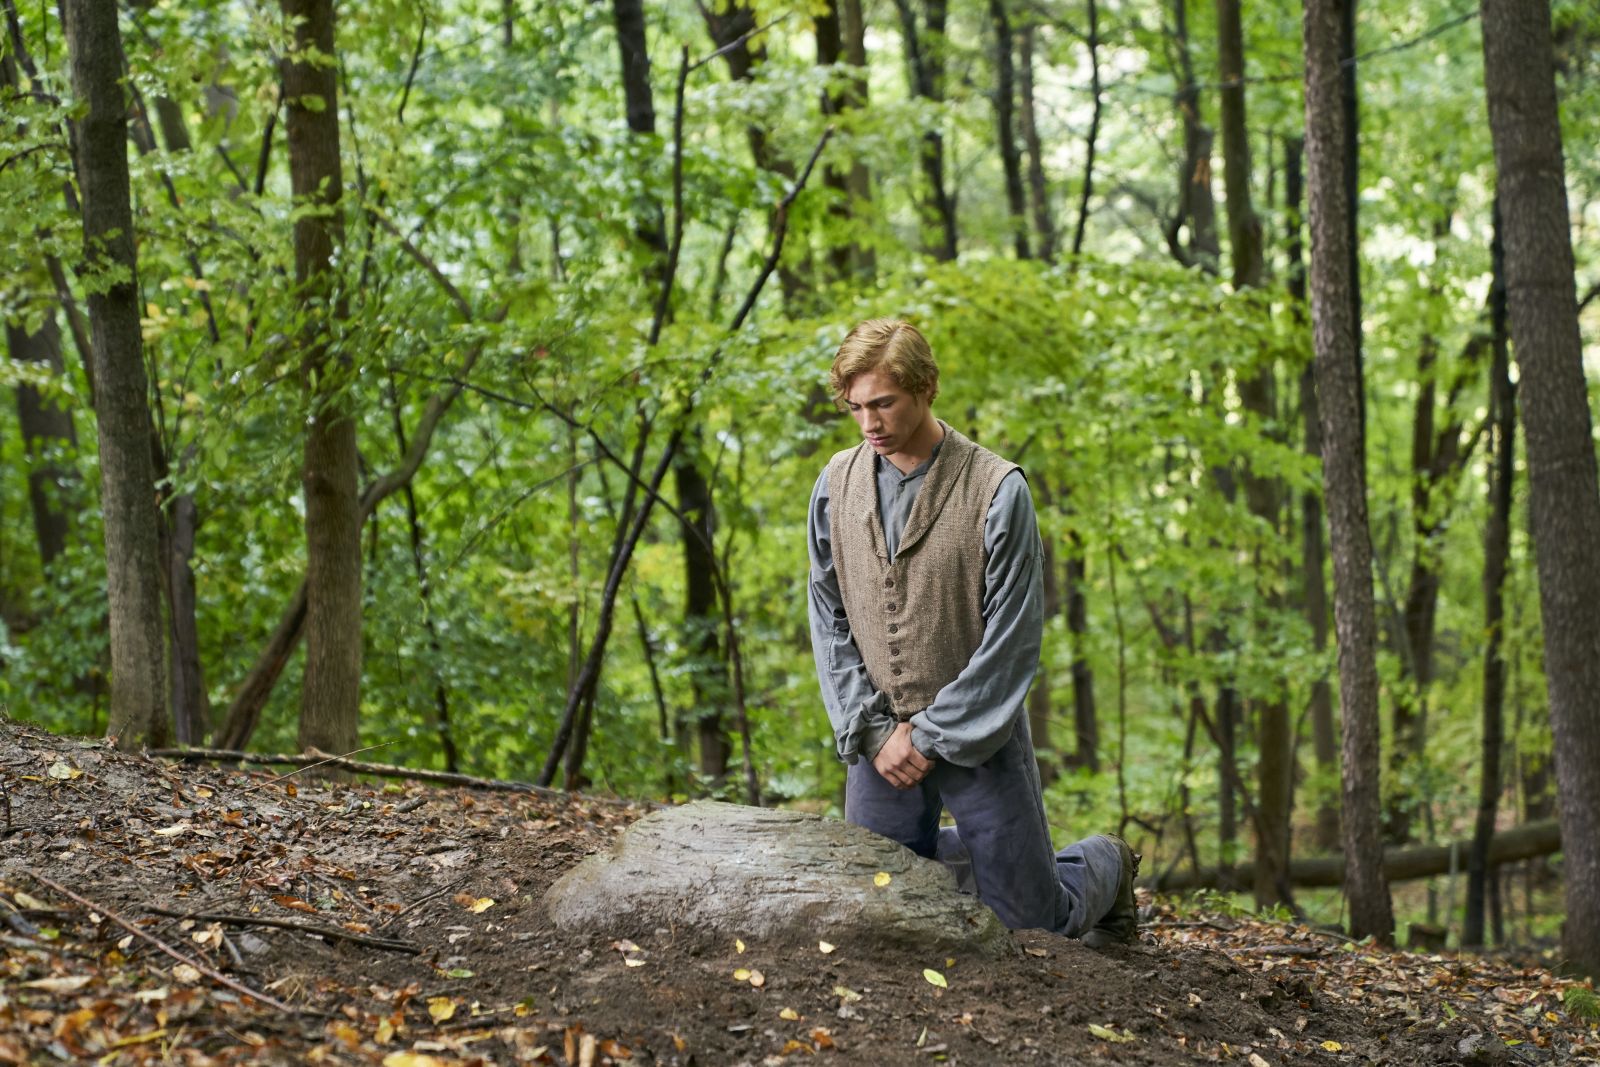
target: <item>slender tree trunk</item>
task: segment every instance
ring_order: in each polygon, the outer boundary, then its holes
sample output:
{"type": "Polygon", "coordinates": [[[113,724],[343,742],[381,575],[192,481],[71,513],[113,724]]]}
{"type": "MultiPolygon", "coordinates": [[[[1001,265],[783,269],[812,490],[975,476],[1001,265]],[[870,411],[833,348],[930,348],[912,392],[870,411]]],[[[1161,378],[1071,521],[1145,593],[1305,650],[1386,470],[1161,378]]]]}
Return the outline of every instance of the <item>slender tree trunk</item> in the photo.
{"type": "Polygon", "coordinates": [[[1070,764],[1097,772],[1100,768],[1098,723],[1093,673],[1088,654],[1089,635],[1086,588],[1086,562],[1081,536],[1069,525],[1064,575],[1064,589],[1072,656],[1071,669],[1075,747],[1070,764]]]}
{"type": "Polygon", "coordinates": [[[989,0],[989,14],[995,35],[995,51],[996,81],[994,98],[997,126],[997,136],[1004,173],[1008,207],[1017,259],[1031,259],[1027,215],[1027,207],[1022,176],[1021,154],[1018,148],[1015,133],[1016,78],[1013,60],[1014,44],[1012,28],[1004,0],[989,0]]]}
{"type": "MultiPolygon", "coordinates": [[[[1363,337],[1364,333],[1360,259],[1360,233],[1359,229],[1360,181],[1358,66],[1356,59],[1356,16],[1358,0],[1346,0],[1341,10],[1339,30],[1340,103],[1344,119],[1342,149],[1344,163],[1343,184],[1347,215],[1349,292],[1356,364],[1364,383],[1363,337]]],[[[1361,394],[1360,412],[1363,440],[1365,436],[1365,393],[1361,394]]]]}
{"type": "Polygon", "coordinates": [[[123,56],[115,5],[84,0],[68,0],[66,11],[73,87],[84,113],[77,128],[78,172],[83,198],[85,259],[93,269],[120,274],[119,280],[88,297],[96,380],[101,388],[97,408],[108,585],[112,680],[108,732],[123,749],[165,744],[169,736],[166,695],[154,475],[150,453],[151,427],[141,333],[136,259],[126,146],[127,122],[122,86],[123,56]]]}
{"type": "MultiPolygon", "coordinates": [[[[903,45],[909,67],[913,94],[936,104],[943,102],[943,51],[945,44],[946,0],[926,0],[926,33],[919,31],[912,0],[894,0],[900,17],[903,45]]],[[[919,203],[923,229],[924,252],[941,261],[955,260],[957,253],[956,209],[944,178],[942,133],[934,125],[923,134],[920,159],[925,189],[919,203]]]]}
{"type": "Polygon", "coordinates": [[[688,652],[694,706],[691,717],[697,725],[700,774],[718,783],[726,777],[731,749],[724,713],[730,689],[727,667],[717,634],[723,618],[717,600],[713,571],[716,564],[710,549],[715,522],[710,487],[692,456],[698,452],[698,430],[673,464],[679,512],[691,524],[682,531],[685,571],[684,645],[688,652]]]}
{"type": "Polygon", "coordinates": [[[343,231],[340,213],[341,189],[333,0],[281,0],[284,17],[294,23],[294,51],[283,63],[291,187],[297,201],[327,209],[303,214],[294,222],[295,286],[310,309],[302,341],[302,381],[310,411],[303,470],[307,556],[306,658],[299,733],[299,744],[338,754],[357,748],[362,654],[362,578],[356,429],[345,384],[344,362],[330,349],[344,302],[331,260],[343,231]],[[312,52],[316,59],[298,58],[312,52]]]}
{"type": "Polygon", "coordinates": [[[1361,411],[1362,384],[1355,354],[1355,327],[1350,300],[1350,254],[1342,150],[1345,121],[1339,98],[1339,26],[1344,0],[1307,0],[1304,21],[1308,193],[1312,255],[1311,270],[1312,317],[1323,450],[1324,497],[1329,516],[1343,733],[1342,793],[1346,891],[1352,934],[1388,943],[1393,939],[1393,917],[1380,840],[1378,691],[1375,623],[1361,411]]]}
{"type": "MultiPolygon", "coordinates": [[[[1251,162],[1247,127],[1242,24],[1239,0],[1220,0],[1216,3],[1225,188],[1233,287],[1238,290],[1260,287],[1264,271],[1262,224],[1254,209],[1251,188],[1251,162]]],[[[1254,888],[1258,907],[1279,902],[1278,887],[1285,883],[1289,855],[1293,768],[1293,737],[1286,698],[1280,694],[1254,703],[1259,717],[1259,752],[1257,785],[1263,829],[1270,839],[1257,841],[1254,888]]],[[[1274,368],[1270,363],[1246,368],[1238,384],[1241,401],[1267,433],[1276,421],[1276,386],[1274,368]]],[[[1247,461],[1243,487],[1250,511],[1266,530],[1277,531],[1280,507],[1277,482],[1247,461]]],[[[1261,572],[1260,552],[1256,553],[1257,582],[1269,611],[1282,607],[1275,577],[1261,572]]]]}
{"type": "Polygon", "coordinates": [[[1178,210],[1166,233],[1168,246],[1174,257],[1186,265],[1197,265],[1210,274],[1218,273],[1220,258],[1220,246],[1216,227],[1211,160],[1215,133],[1203,123],[1200,90],[1194,71],[1187,22],[1187,0],[1172,0],[1174,47],[1177,59],[1179,88],[1174,99],[1184,127],[1184,160],[1178,176],[1178,210]],[[1182,232],[1187,224],[1187,244],[1182,232]]]}
{"type": "Polygon", "coordinates": [[[1085,160],[1079,199],[1079,205],[1071,253],[1075,259],[1081,255],[1086,233],[1090,202],[1093,194],[1094,171],[1103,106],[1099,45],[1098,0],[1086,0],[1088,27],[1085,43],[1089,53],[1091,76],[1091,116],[1090,127],[1085,139],[1085,160]]]}
{"type": "MultiPolygon", "coordinates": [[[[855,253],[852,244],[842,237],[849,230],[852,209],[847,170],[831,162],[823,170],[824,185],[830,192],[828,214],[831,225],[828,254],[832,278],[850,278],[854,268],[855,253]]],[[[825,0],[825,7],[814,17],[817,64],[822,67],[832,67],[840,62],[843,48],[840,12],[837,0],[825,0]]],[[[831,88],[821,92],[820,111],[826,117],[840,116],[849,106],[849,91],[831,88]]]]}
{"type": "MultiPolygon", "coordinates": [[[[78,478],[75,470],[64,461],[77,452],[76,432],[70,411],[44,398],[34,386],[19,382],[16,388],[18,420],[28,464],[27,482],[32,516],[41,563],[46,572],[66,548],[78,478]]],[[[15,363],[36,365],[57,378],[64,373],[59,325],[52,309],[37,331],[31,333],[10,322],[5,327],[10,357],[15,363]]]]}
{"type": "Polygon", "coordinates": [[[1034,83],[1034,45],[1038,27],[1030,20],[1020,31],[1019,91],[1020,95],[1019,122],[1026,158],[1027,175],[1033,225],[1039,248],[1037,257],[1048,263],[1055,260],[1057,238],[1043,159],[1043,146],[1037,128],[1034,83]]]}
{"type": "MultiPolygon", "coordinates": [[[[867,61],[865,41],[865,26],[861,0],[838,0],[842,26],[842,45],[845,62],[858,72],[851,78],[844,106],[852,111],[866,109],[868,101],[867,61]]],[[[858,151],[852,158],[848,181],[852,214],[858,218],[867,217],[873,197],[870,169],[858,151]]],[[[853,245],[852,253],[854,269],[863,279],[870,280],[876,274],[876,255],[871,243],[853,245]]]]}
{"type": "Polygon", "coordinates": [[[1504,227],[1505,270],[1510,329],[1520,376],[1530,487],[1530,518],[1538,568],[1547,683],[1565,862],[1563,872],[1567,913],[1561,942],[1568,963],[1579,971],[1600,976],[1600,567],[1600,498],[1578,320],[1548,0],[1482,0],[1485,81],[1504,227]]]}
{"type": "MultiPolygon", "coordinates": [[[[1321,660],[1328,643],[1328,611],[1325,574],[1326,565],[1321,494],[1311,488],[1301,493],[1302,587],[1303,607],[1312,633],[1313,647],[1321,660]]],[[[1289,289],[1295,318],[1303,323],[1307,304],[1303,240],[1303,138],[1291,137],[1285,139],[1285,193],[1288,216],[1289,289]]],[[[1312,684],[1309,711],[1312,727],[1314,757],[1320,773],[1330,780],[1337,774],[1337,744],[1329,681],[1321,675],[1312,684]]],[[[1321,433],[1314,364],[1309,362],[1300,375],[1299,392],[1305,453],[1321,464],[1321,433]]],[[[1333,851],[1339,846],[1339,808],[1327,798],[1319,800],[1315,820],[1314,840],[1318,851],[1333,851]]]]}
{"type": "Polygon", "coordinates": [[[1503,711],[1506,677],[1504,649],[1504,585],[1510,561],[1510,533],[1515,463],[1515,386],[1510,379],[1500,210],[1495,204],[1492,258],[1494,282],[1491,292],[1492,351],[1489,409],[1492,430],[1487,482],[1489,511],[1484,534],[1485,638],[1479,797],[1472,848],[1469,854],[1467,902],[1461,938],[1462,948],[1484,944],[1485,904],[1494,884],[1488,862],[1489,845],[1494,831],[1501,789],[1501,753],[1504,742],[1503,711]]]}

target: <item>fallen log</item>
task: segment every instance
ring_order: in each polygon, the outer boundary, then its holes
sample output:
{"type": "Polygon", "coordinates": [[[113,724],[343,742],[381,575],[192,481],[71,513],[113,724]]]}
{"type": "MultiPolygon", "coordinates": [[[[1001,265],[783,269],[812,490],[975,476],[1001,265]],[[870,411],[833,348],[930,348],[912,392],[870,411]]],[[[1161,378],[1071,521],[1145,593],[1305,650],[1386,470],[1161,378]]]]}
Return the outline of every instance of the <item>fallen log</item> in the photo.
{"type": "MultiPolygon", "coordinates": [[[[1471,843],[1470,838],[1443,845],[1386,848],[1384,860],[1385,874],[1390,883],[1449,873],[1452,868],[1465,874],[1471,843]]],[[[1488,861],[1491,867],[1561,851],[1558,821],[1544,819],[1498,833],[1491,839],[1488,861]]],[[[1210,868],[1176,870],[1163,878],[1142,879],[1140,884],[1160,892],[1249,885],[1253,876],[1253,865],[1238,865],[1228,869],[1210,868]]],[[[1289,868],[1289,882],[1296,887],[1337,887],[1343,885],[1345,864],[1342,855],[1293,859],[1289,868]]]]}

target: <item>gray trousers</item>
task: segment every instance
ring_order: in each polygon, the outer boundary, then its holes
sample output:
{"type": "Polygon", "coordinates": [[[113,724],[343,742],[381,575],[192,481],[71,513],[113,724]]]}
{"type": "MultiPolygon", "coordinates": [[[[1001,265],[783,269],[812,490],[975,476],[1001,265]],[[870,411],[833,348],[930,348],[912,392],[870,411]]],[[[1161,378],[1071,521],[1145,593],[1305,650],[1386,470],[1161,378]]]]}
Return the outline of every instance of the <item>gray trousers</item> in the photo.
{"type": "Polygon", "coordinates": [[[1020,716],[1008,742],[984,764],[970,768],[939,761],[921,784],[908,790],[896,789],[864,758],[847,768],[845,820],[895,840],[924,857],[939,860],[951,868],[963,890],[975,893],[1011,929],[1040,928],[1079,938],[1112,908],[1120,875],[1120,857],[1116,845],[1104,836],[1089,837],[1058,851],[1053,851],[1026,714],[1020,716]],[[947,807],[957,826],[940,830],[940,816],[947,807]]]}

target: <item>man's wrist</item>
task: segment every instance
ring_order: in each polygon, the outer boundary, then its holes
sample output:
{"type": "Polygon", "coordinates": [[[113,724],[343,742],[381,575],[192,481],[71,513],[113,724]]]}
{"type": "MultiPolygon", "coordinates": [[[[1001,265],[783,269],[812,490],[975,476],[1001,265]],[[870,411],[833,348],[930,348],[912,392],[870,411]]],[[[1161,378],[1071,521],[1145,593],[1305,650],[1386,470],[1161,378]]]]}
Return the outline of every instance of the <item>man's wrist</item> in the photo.
{"type": "Polygon", "coordinates": [[[897,724],[893,719],[886,719],[863,726],[861,733],[861,743],[858,751],[863,758],[870,762],[874,760],[895,731],[897,724]]]}
{"type": "Polygon", "coordinates": [[[926,759],[932,761],[938,758],[933,746],[932,737],[920,727],[913,726],[910,739],[913,748],[926,759]]]}

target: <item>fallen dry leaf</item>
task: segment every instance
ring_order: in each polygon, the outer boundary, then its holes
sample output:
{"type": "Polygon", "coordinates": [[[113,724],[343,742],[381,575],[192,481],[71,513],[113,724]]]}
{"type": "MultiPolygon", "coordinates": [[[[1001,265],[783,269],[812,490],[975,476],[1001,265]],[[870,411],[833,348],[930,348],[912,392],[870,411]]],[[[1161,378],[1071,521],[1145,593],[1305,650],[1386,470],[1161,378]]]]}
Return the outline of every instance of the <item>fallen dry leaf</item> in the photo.
{"type": "Polygon", "coordinates": [[[798,1021],[800,1018],[799,1013],[789,1007],[785,1007],[779,1011],[779,1017],[787,1021],[798,1021]]]}
{"type": "Polygon", "coordinates": [[[836,946],[826,941],[819,941],[818,946],[820,952],[825,955],[831,954],[836,950],[836,946]]]}
{"type": "Polygon", "coordinates": [[[873,880],[875,886],[880,888],[888,886],[893,879],[889,873],[880,871],[875,875],[873,880]]]}
{"type": "Polygon", "coordinates": [[[948,988],[948,983],[944,975],[938,971],[931,969],[924,969],[922,973],[926,981],[933,985],[942,989],[948,988]]]}
{"type": "Polygon", "coordinates": [[[1091,1023],[1087,1027],[1093,1035],[1103,1040],[1115,1043],[1128,1043],[1133,1042],[1137,1039],[1131,1032],[1125,1030],[1120,1034],[1114,1029],[1091,1023]]]}
{"type": "Polygon", "coordinates": [[[456,1012],[457,1004],[452,998],[445,996],[428,997],[427,1004],[428,1011],[434,1022],[440,1023],[450,1020],[456,1012]]]}
{"type": "Polygon", "coordinates": [[[758,988],[763,987],[766,981],[764,975],[758,970],[751,970],[749,977],[749,982],[751,986],[758,988]]]}
{"type": "Polygon", "coordinates": [[[92,975],[53,977],[34,980],[22,983],[23,988],[39,989],[48,992],[62,994],[74,992],[82,988],[94,979],[92,975]]]}

